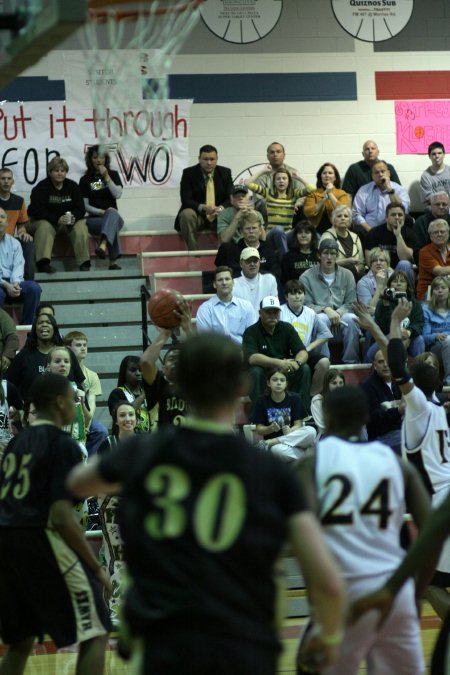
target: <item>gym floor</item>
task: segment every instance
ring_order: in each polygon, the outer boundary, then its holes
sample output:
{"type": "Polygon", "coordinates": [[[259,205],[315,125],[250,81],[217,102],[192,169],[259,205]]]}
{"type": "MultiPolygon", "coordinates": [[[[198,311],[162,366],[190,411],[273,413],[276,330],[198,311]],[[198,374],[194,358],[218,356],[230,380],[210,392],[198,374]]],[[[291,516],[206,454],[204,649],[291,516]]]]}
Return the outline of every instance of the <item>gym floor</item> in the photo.
{"type": "MultiPolygon", "coordinates": [[[[72,647],[54,654],[54,646],[51,642],[36,646],[35,653],[29,660],[24,675],[69,675],[73,673],[76,659],[76,652],[72,647]]],[[[304,621],[297,619],[288,619],[283,628],[283,642],[284,648],[280,660],[278,673],[285,675],[296,675],[293,667],[299,630],[304,621]]],[[[427,668],[430,662],[433,648],[440,626],[440,622],[428,604],[424,603],[421,622],[422,630],[422,637],[427,668]]],[[[110,639],[110,648],[107,652],[106,659],[105,675],[128,675],[131,671],[127,663],[121,660],[116,654],[114,647],[115,640],[110,639]]],[[[364,675],[367,670],[363,667],[360,671],[360,675],[364,675]]]]}

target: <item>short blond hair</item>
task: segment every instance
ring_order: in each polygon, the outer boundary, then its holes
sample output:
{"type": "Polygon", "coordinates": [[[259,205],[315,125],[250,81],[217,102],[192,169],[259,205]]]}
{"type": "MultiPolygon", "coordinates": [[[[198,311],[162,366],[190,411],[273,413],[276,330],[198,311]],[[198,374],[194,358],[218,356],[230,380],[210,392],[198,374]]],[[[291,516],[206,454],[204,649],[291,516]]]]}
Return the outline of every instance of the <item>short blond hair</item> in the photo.
{"type": "Polygon", "coordinates": [[[47,167],[47,174],[49,174],[54,170],[61,167],[67,172],[69,171],[69,166],[66,160],[59,156],[52,158],[47,167]]]}
{"type": "Polygon", "coordinates": [[[379,248],[381,247],[376,247],[372,249],[371,249],[369,253],[369,266],[373,263],[376,258],[384,258],[389,268],[391,261],[389,251],[379,248]]]}

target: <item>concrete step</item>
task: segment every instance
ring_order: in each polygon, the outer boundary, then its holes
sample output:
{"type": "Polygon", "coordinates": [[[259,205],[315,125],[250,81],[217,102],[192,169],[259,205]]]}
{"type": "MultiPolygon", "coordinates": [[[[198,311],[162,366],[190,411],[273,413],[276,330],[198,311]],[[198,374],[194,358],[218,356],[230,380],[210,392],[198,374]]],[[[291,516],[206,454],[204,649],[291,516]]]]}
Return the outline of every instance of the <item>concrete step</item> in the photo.
{"type": "MultiPolygon", "coordinates": [[[[179,233],[175,231],[155,230],[145,230],[143,231],[128,231],[121,233],[120,238],[121,247],[123,253],[132,254],[143,252],[174,251],[181,250],[187,250],[184,242],[179,233]]],[[[198,244],[200,249],[218,249],[218,241],[215,233],[206,231],[199,234],[198,244]]]]}
{"type": "Polygon", "coordinates": [[[36,272],[35,278],[41,285],[46,282],[52,282],[69,279],[82,280],[87,278],[98,279],[102,277],[113,280],[133,276],[140,276],[141,263],[135,254],[128,256],[123,256],[117,263],[123,268],[120,270],[109,270],[109,260],[100,260],[91,256],[91,270],[88,272],[81,272],[75,262],[73,258],[64,258],[52,259],[52,265],[57,271],[53,274],[49,274],[36,272]]]}
{"type": "Polygon", "coordinates": [[[127,299],[121,300],[119,299],[108,302],[99,300],[80,304],[63,304],[55,303],[55,308],[57,320],[64,333],[69,332],[69,327],[76,327],[87,333],[89,338],[90,326],[109,326],[122,324],[141,323],[141,306],[139,298],[131,300],[127,299]]]}
{"type": "MultiPolygon", "coordinates": [[[[86,273],[86,275],[80,279],[75,280],[65,277],[55,279],[55,284],[52,280],[41,285],[43,290],[41,300],[58,303],[62,303],[77,302],[86,304],[90,301],[103,301],[107,298],[113,298],[117,300],[129,299],[138,301],[140,297],[140,289],[145,280],[140,277],[123,278],[118,282],[111,283],[111,279],[102,277],[95,278],[92,273],[86,273]]],[[[55,278],[58,275],[50,275],[55,278]]]]}
{"type": "MultiPolygon", "coordinates": [[[[148,251],[166,251],[183,249],[186,250],[186,246],[183,239],[177,231],[173,230],[146,230],[136,230],[122,231],[119,236],[122,254],[129,254],[134,255],[141,252],[148,251]]],[[[73,259],[73,249],[68,238],[62,235],[56,237],[53,252],[54,259],[73,259]]],[[[199,234],[198,242],[199,248],[218,248],[218,242],[216,233],[212,231],[205,231],[199,234]]],[[[95,257],[95,249],[99,242],[99,237],[89,236],[89,249],[91,257],[95,257]]]]}
{"type": "Polygon", "coordinates": [[[156,272],[164,272],[205,271],[214,270],[214,262],[216,255],[216,250],[180,251],[156,252],[141,253],[141,259],[142,265],[141,270],[141,274],[146,276],[156,272]]]}
{"type": "Polygon", "coordinates": [[[173,289],[185,294],[198,294],[202,293],[202,273],[196,271],[190,272],[184,271],[186,272],[161,272],[155,273],[150,276],[150,285],[153,292],[163,289],[173,289]]]}
{"type": "Polygon", "coordinates": [[[213,295],[209,294],[205,294],[202,293],[198,294],[184,294],[185,299],[191,302],[192,310],[192,316],[195,317],[199,306],[213,295]]]}
{"type": "Polygon", "coordinates": [[[124,358],[129,355],[140,357],[142,353],[142,346],[138,349],[125,349],[102,351],[95,351],[91,349],[90,334],[90,328],[86,332],[89,342],[88,341],[89,352],[86,361],[86,366],[96,372],[101,377],[115,376],[117,380],[120,363],[124,358]]]}
{"type": "Polygon", "coordinates": [[[115,353],[115,351],[129,349],[129,353],[133,353],[142,349],[142,331],[140,323],[138,324],[131,324],[118,326],[104,327],[90,327],[88,332],[89,344],[91,351],[103,349],[106,353],[105,358],[111,358],[111,353],[115,353]]]}
{"type": "Polygon", "coordinates": [[[111,391],[117,387],[118,369],[117,367],[117,374],[113,377],[101,377],[102,392],[103,392],[102,396],[97,398],[97,406],[105,406],[111,391]]]}

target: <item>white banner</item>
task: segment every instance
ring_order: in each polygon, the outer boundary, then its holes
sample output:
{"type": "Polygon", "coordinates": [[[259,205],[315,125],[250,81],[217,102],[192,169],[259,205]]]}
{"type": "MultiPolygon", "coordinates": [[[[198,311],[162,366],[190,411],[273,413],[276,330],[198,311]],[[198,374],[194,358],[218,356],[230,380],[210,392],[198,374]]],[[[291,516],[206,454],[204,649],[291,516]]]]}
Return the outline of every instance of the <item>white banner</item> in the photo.
{"type": "Polygon", "coordinates": [[[138,108],[121,110],[107,109],[101,116],[93,109],[76,109],[61,101],[12,103],[4,102],[0,104],[0,168],[11,168],[15,178],[14,191],[29,191],[39,181],[46,177],[46,166],[51,158],[60,154],[69,164],[69,177],[77,182],[85,170],[84,154],[88,147],[97,143],[99,134],[107,138],[112,168],[119,172],[125,187],[179,187],[182,171],[188,164],[189,158],[188,147],[190,124],[191,100],[166,101],[164,113],[152,111],[152,101],[143,101],[138,108]],[[130,155],[120,144],[126,133],[139,139],[140,150],[130,155]]]}

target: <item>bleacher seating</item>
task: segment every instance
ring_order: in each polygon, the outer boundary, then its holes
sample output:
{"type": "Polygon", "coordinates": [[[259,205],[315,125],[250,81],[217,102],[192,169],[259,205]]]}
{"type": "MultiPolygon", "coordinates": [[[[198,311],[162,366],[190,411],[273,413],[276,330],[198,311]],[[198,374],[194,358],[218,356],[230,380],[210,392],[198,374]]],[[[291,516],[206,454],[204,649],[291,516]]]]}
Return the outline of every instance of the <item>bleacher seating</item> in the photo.
{"type": "MultiPolygon", "coordinates": [[[[203,293],[202,272],[213,270],[218,241],[212,232],[201,233],[199,242],[201,250],[188,252],[179,234],[175,231],[146,230],[138,232],[132,231],[121,234],[122,257],[120,261],[122,270],[112,272],[108,270],[108,261],[98,260],[94,254],[95,240],[91,238],[91,271],[81,276],[74,263],[69,244],[62,238],[57,239],[54,264],[58,270],[55,275],[36,274],[36,280],[43,286],[42,300],[51,302],[55,305],[57,321],[63,333],[78,327],[86,332],[89,339],[89,351],[87,365],[100,374],[104,394],[98,404],[98,419],[109,426],[109,414],[106,407],[106,402],[110,392],[116,385],[119,365],[125,355],[142,353],[142,344],[140,288],[143,284],[152,292],[162,288],[173,288],[180,291],[192,303],[194,324],[198,305],[211,296],[203,293]]],[[[356,384],[366,377],[370,367],[368,363],[349,366],[336,365],[345,371],[347,381],[356,384]]],[[[248,402],[243,401],[237,412],[236,421],[239,425],[248,422],[248,402]]],[[[23,345],[30,327],[18,325],[20,345],[23,345]]],[[[12,306],[9,310],[15,320],[20,322],[21,306],[12,306]]],[[[156,334],[156,328],[149,322],[148,333],[151,341],[156,334]]]]}

